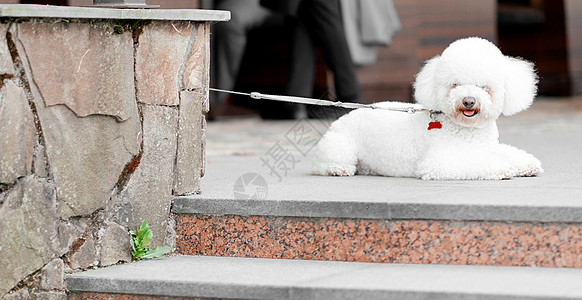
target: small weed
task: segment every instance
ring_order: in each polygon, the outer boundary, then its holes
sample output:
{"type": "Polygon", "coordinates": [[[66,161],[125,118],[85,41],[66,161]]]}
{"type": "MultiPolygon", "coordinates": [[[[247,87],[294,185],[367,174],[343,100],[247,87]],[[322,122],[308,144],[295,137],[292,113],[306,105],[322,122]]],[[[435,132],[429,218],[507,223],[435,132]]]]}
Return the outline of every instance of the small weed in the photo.
{"type": "Polygon", "coordinates": [[[167,246],[160,246],[154,249],[149,249],[148,245],[152,238],[153,234],[148,225],[145,219],[142,224],[138,228],[136,232],[130,230],[130,234],[132,235],[131,243],[132,249],[132,259],[133,261],[145,259],[157,258],[162,256],[167,253],[171,252],[171,248],[167,246]]]}

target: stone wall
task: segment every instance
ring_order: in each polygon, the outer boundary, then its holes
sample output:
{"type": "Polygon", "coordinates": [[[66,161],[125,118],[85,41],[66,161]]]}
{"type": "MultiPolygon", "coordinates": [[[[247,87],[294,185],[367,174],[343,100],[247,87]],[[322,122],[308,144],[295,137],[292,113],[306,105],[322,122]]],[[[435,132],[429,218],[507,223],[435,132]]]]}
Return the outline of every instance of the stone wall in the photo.
{"type": "Polygon", "coordinates": [[[62,274],[76,270],[105,266],[131,260],[128,229],[137,227],[143,220],[147,220],[154,234],[150,247],[164,244],[173,246],[174,235],[170,209],[173,196],[199,192],[199,179],[203,174],[205,121],[203,113],[208,111],[209,22],[167,21],[73,20],[32,18],[24,19],[2,18],[0,27],[0,299],[36,298],[41,299],[58,299],[67,297],[62,274]]]}

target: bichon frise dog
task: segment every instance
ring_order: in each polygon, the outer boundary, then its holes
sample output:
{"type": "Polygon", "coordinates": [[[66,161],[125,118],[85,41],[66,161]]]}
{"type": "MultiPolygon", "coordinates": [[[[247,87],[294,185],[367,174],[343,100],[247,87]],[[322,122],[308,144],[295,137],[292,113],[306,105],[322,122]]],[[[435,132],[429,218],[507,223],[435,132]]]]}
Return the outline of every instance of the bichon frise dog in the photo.
{"type": "MultiPolygon", "coordinates": [[[[419,104],[411,104],[416,109],[424,107],[432,112],[422,111],[411,114],[381,109],[361,109],[355,110],[335,121],[319,142],[313,164],[313,174],[348,176],[359,174],[407,177],[440,180],[473,180],[504,179],[520,176],[535,176],[543,172],[540,161],[530,154],[511,146],[499,143],[496,121],[500,114],[512,115],[529,107],[537,92],[537,77],[532,63],[503,55],[495,45],[484,39],[473,37],[455,41],[445,49],[442,55],[429,59],[416,77],[414,97],[419,104]]],[[[385,107],[412,106],[404,103],[384,102],[375,105],[385,107]]]]}

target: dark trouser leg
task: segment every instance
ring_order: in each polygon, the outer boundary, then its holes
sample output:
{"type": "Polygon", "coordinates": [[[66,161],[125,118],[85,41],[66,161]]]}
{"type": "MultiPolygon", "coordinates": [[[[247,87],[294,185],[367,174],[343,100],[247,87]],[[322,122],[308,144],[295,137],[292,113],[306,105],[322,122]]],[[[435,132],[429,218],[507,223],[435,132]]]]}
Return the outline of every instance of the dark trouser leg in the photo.
{"type": "Polygon", "coordinates": [[[337,95],[340,101],[357,102],[361,102],[360,90],[358,82],[355,68],[353,64],[344,34],[339,1],[335,0],[304,0],[299,9],[299,17],[305,24],[305,26],[314,42],[321,47],[322,53],[327,65],[332,71],[334,78],[334,83],[337,95]]]}
{"type": "MultiPolygon", "coordinates": [[[[266,9],[260,6],[258,0],[223,0],[216,3],[216,9],[228,10],[232,12],[232,16],[230,22],[219,22],[214,25],[213,39],[216,47],[214,60],[216,71],[214,86],[221,89],[233,90],[240,68],[247,42],[247,35],[248,31],[263,24],[272,13],[266,9]]],[[[219,94],[218,99],[222,100],[228,96],[225,94],[219,94]]]]}
{"type": "Polygon", "coordinates": [[[290,51],[289,77],[286,89],[286,94],[295,96],[308,97],[312,97],[313,90],[316,59],[316,49],[306,28],[301,20],[296,20],[293,38],[290,51]]]}
{"type": "MultiPolygon", "coordinates": [[[[303,23],[298,19],[292,19],[293,33],[289,51],[289,61],[288,80],[284,92],[285,95],[305,97],[312,97],[315,71],[316,55],[316,49],[310,36],[303,23]]],[[[282,103],[273,102],[266,105],[261,114],[262,118],[273,119],[294,119],[306,117],[305,107],[302,104],[282,103]]]]}

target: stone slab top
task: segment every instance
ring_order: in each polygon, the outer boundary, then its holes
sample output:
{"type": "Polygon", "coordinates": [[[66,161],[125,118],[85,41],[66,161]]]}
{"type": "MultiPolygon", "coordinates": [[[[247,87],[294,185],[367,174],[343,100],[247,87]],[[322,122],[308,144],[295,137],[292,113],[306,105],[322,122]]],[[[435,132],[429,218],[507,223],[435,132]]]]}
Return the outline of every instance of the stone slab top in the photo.
{"type": "MultiPolygon", "coordinates": [[[[497,181],[427,181],[411,178],[397,178],[373,176],[334,177],[310,175],[313,150],[302,156],[291,142],[294,128],[318,128],[318,120],[309,120],[285,122],[234,120],[209,123],[207,131],[208,141],[206,174],[201,181],[202,194],[175,198],[172,212],[223,215],[233,214],[243,215],[394,219],[455,220],[537,222],[582,222],[582,139],[576,138],[582,136],[582,113],[573,113],[571,109],[562,109],[567,115],[547,110],[560,104],[555,102],[539,102],[530,111],[499,120],[500,141],[523,149],[536,156],[542,163],[545,173],[538,177],[525,178],[497,181]],[[288,163],[289,172],[279,171],[280,179],[264,161],[274,161],[267,153],[274,150],[289,151],[297,161],[293,167],[288,163]],[[264,186],[247,178],[247,186],[236,185],[242,175],[248,173],[260,175],[264,180],[264,186]],[[263,193],[258,197],[252,197],[257,187],[263,187],[263,193]]],[[[320,131],[325,132],[325,126],[321,125],[320,131]]],[[[571,104],[565,103],[564,107],[571,107],[571,104]]]]}
{"type": "Polygon", "coordinates": [[[487,299],[579,299],[582,295],[582,269],[558,268],[502,267],[449,265],[391,264],[325,261],[189,256],[176,256],[115,266],[68,275],[66,279],[69,290],[73,292],[98,292],[187,297],[258,299],[487,299]]]}
{"type": "Polygon", "coordinates": [[[22,17],[45,18],[89,19],[125,19],[148,20],[182,20],[189,21],[210,22],[229,21],[231,16],[230,11],[225,11],[198,9],[126,9],[87,7],[60,6],[25,4],[5,4],[0,6],[0,17],[22,17]]]}
{"type": "MultiPolygon", "coordinates": [[[[582,174],[547,174],[556,170],[546,167],[546,173],[540,177],[495,181],[426,181],[408,178],[391,178],[375,176],[327,177],[310,175],[308,163],[298,165],[298,170],[290,173],[279,182],[262,169],[259,157],[208,157],[206,176],[201,181],[201,194],[174,198],[172,212],[218,215],[315,217],[381,219],[492,221],[533,222],[582,222],[582,174]],[[262,198],[247,199],[233,193],[242,174],[259,174],[267,183],[266,195],[262,198]]],[[[251,181],[246,188],[247,195],[252,196],[256,187],[251,181]]]]}

